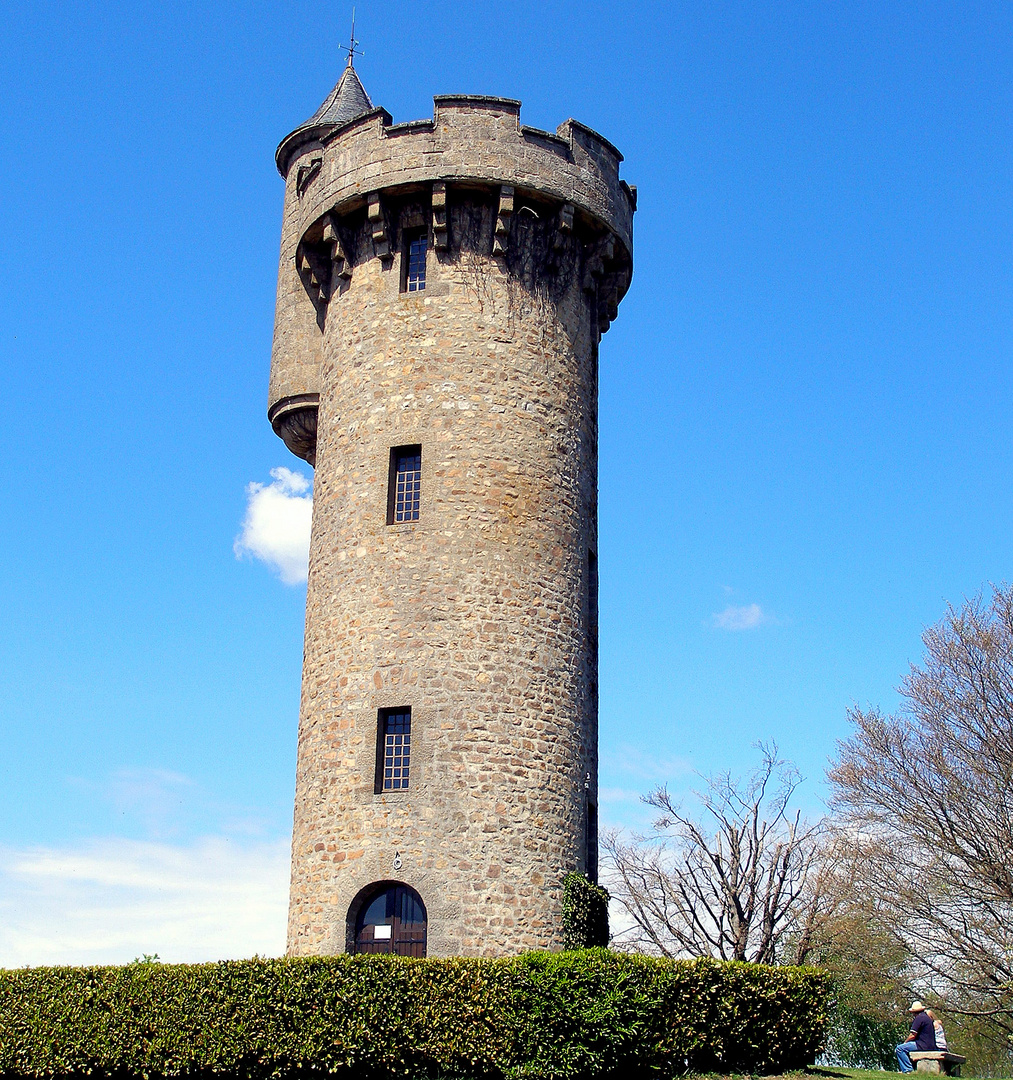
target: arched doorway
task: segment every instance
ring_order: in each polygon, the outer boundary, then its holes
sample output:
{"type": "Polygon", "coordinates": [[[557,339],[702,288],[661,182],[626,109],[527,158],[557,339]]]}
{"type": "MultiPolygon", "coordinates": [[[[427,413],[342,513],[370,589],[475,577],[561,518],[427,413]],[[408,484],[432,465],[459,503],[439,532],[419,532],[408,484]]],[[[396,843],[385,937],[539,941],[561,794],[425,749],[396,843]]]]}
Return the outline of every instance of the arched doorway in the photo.
{"type": "Polygon", "coordinates": [[[427,919],[425,907],[418,893],[403,883],[387,882],[379,885],[363,899],[356,920],[354,943],[354,953],[390,954],[405,956],[426,957],[427,919]]]}

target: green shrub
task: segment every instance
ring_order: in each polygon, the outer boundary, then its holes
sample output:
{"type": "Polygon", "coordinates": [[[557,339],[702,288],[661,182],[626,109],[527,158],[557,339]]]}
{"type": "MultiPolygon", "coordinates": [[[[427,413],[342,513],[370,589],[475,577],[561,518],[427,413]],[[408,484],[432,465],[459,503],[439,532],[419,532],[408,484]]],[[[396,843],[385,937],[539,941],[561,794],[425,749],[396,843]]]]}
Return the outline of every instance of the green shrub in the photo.
{"type": "Polygon", "coordinates": [[[828,979],[819,970],[701,961],[667,961],[594,950],[556,954],[534,953],[507,960],[420,960],[373,956],[238,961],[199,965],[134,964],[124,967],[42,968],[0,972],[0,1077],[91,1076],[97,1078],[225,1077],[240,1080],[332,1074],[351,1080],[398,1077],[579,1078],[632,1076],[677,1077],[688,1071],[771,1072],[798,1068],[813,1060],[821,1047],[830,1004],[828,979]]]}
{"type": "Polygon", "coordinates": [[[909,1021],[895,1022],[864,1013],[843,1002],[839,1002],[830,1019],[824,1060],[830,1065],[862,1069],[893,1071],[896,1067],[895,1047],[905,1039],[910,1028],[909,1021]]]}
{"type": "Polygon", "coordinates": [[[576,949],[608,946],[609,940],[608,907],[609,893],[603,888],[593,883],[582,874],[571,872],[565,876],[563,883],[562,919],[565,949],[576,949]]]}

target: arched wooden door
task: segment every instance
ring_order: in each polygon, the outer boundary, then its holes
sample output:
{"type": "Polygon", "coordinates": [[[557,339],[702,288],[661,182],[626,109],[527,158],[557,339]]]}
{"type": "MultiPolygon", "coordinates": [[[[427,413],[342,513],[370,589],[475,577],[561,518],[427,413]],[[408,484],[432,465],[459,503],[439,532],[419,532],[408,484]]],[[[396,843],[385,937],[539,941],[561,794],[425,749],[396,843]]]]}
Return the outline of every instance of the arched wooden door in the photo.
{"type": "Polygon", "coordinates": [[[421,957],[426,956],[427,917],[424,905],[419,895],[407,885],[387,882],[364,900],[356,921],[355,952],[421,957]]]}

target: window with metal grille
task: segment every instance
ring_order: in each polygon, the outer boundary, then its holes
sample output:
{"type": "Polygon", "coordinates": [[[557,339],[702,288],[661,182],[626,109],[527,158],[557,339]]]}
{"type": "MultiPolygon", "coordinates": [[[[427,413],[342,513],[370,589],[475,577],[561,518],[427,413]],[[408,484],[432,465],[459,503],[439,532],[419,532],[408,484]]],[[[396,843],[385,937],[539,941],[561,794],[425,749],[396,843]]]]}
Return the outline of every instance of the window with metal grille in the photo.
{"type": "Polygon", "coordinates": [[[403,257],[406,269],[404,274],[403,291],[411,292],[424,290],[426,282],[426,267],[427,237],[424,233],[407,234],[403,257]]]}
{"type": "Polygon", "coordinates": [[[378,716],[377,769],[375,788],[376,793],[407,789],[409,785],[411,729],[411,707],[401,708],[380,710],[378,716]]]}
{"type": "Polygon", "coordinates": [[[392,524],[419,520],[420,514],[421,484],[421,446],[394,447],[391,452],[388,499],[387,523],[392,524]]]}

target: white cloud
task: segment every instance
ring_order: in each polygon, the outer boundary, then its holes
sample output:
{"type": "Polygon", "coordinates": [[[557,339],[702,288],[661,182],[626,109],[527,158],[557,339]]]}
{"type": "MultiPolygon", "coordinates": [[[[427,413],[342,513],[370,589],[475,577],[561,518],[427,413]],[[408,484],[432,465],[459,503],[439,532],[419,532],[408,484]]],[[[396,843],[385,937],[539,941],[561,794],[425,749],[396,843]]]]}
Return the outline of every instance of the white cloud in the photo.
{"type": "Polygon", "coordinates": [[[170,831],[182,808],[191,802],[194,792],[194,783],[190,778],[169,770],[146,768],[121,768],[112,772],[105,786],[104,796],[122,814],[129,814],[141,820],[151,835],[170,831]]]}
{"type": "Polygon", "coordinates": [[[711,625],[720,629],[732,631],[741,631],[754,629],[771,621],[770,617],[763,612],[759,604],[754,603],[744,606],[736,606],[730,605],[722,611],[711,616],[711,625]]]}
{"type": "Polygon", "coordinates": [[[236,557],[250,556],[266,563],[275,569],[284,583],[292,585],[306,581],[312,512],[312,497],[311,482],[302,474],[282,467],[271,470],[272,483],[266,485],[254,482],[247,485],[247,510],[241,533],[233,544],[236,557]]]}
{"type": "Polygon", "coordinates": [[[603,829],[619,828],[624,831],[646,831],[658,813],[644,804],[643,796],[662,783],[680,790],[684,779],[692,774],[692,766],[688,760],[679,756],[651,753],[640,746],[630,743],[623,742],[603,748],[599,776],[599,811],[603,829]]]}
{"type": "Polygon", "coordinates": [[[67,964],[122,963],[146,953],[157,953],[163,961],[192,962],[259,955],[276,956],[284,952],[290,849],[289,840],[241,844],[210,835],[185,846],[112,838],[88,841],[76,846],[0,851],[0,966],[67,964]]]}
{"type": "Polygon", "coordinates": [[[640,781],[647,781],[651,783],[666,783],[692,773],[692,765],[688,759],[679,756],[647,751],[642,747],[630,743],[623,742],[609,746],[605,754],[602,768],[603,772],[624,774],[640,781]]]}

